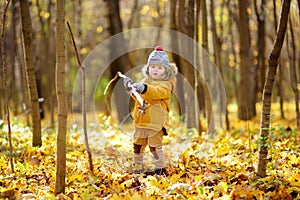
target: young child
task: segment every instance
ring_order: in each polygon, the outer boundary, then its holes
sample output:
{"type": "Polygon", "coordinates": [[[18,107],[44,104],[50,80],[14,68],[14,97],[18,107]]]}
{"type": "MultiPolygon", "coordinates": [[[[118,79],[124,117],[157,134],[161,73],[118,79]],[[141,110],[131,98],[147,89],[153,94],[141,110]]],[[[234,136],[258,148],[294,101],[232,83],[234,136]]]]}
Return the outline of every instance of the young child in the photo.
{"type": "Polygon", "coordinates": [[[143,67],[142,71],[145,77],[144,81],[141,83],[135,83],[129,78],[124,78],[124,84],[126,88],[130,90],[130,87],[134,87],[141,96],[148,104],[143,113],[139,109],[139,103],[135,101],[135,104],[132,115],[133,115],[133,120],[136,129],[134,135],[133,142],[134,158],[133,156],[134,169],[134,173],[144,173],[143,159],[145,147],[149,145],[150,150],[153,155],[153,161],[155,168],[153,174],[161,175],[162,174],[166,174],[164,153],[162,147],[162,139],[163,135],[167,135],[168,129],[168,115],[170,108],[170,103],[171,95],[174,91],[176,86],[176,80],[177,68],[174,63],[170,63],[167,55],[161,46],[156,46],[149,56],[147,64],[143,67]]]}

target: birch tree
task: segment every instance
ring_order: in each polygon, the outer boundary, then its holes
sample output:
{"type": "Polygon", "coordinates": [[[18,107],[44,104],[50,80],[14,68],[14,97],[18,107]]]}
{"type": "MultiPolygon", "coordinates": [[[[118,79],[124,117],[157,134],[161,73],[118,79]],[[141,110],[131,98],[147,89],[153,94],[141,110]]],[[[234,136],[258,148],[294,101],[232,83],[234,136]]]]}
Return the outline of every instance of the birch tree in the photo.
{"type": "Polygon", "coordinates": [[[269,69],[263,91],[262,104],[261,118],[260,127],[260,138],[259,157],[257,171],[257,175],[261,177],[266,177],[266,171],[268,151],[268,143],[270,124],[271,100],[273,87],[277,69],[278,65],[278,59],[280,55],[283,44],[288,22],[288,18],[290,7],[291,0],[283,0],[281,10],[280,18],[278,26],[274,45],[268,59],[269,69]]]}

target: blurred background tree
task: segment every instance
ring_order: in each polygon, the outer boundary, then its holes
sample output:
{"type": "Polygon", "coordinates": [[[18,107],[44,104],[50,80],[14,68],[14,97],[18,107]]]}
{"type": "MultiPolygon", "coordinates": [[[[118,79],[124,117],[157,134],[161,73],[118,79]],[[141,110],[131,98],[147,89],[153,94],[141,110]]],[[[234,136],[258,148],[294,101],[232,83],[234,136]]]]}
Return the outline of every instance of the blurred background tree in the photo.
{"type": "MultiPolygon", "coordinates": [[[[212,0],[211,1],[183,0],[172,1],[168,0],[150,0],[102,1],[80,0],[79,1],[66,1],[66,19],[74,28],[74,33],[82,60],[100,43],[113,35],[133,28],[152,27],[168,28],[179,31],[193,38],[206,49],[221,73],[226,90],[227,102],[220,103],[233,103],[238,106],[238,117],[243,120],[251,119],[257,114],[256,102],[260,102],[267,69],[267,53],[271,51],[275,36],[275,29],[281,0],[266,1],[262,0],[248,1],[212,0]],[[206,19],[203,13],[207,12],[206,19]]],[[[47,126],[53,128],[56,122],[57,105],[55,83],[55,20],[55,0],[44,1],[38,0],[30,0],[29,7],[32,25],[32,44],[33,64],[40,108],[40,117],[45,116],[47,126]]],[[[10,106],[15,116],[26,115],[32,111],[25,76],[25,68],[24,45],[26,38],[22,37],[21,16],[19,11],[20,1],[14,0],[8,14],[7,36],[5,42],[7,50],[7,80],[9,91],[10,106]]],[[[298,102],[300,54],[299,10],[299,1],[292,1],[286,41],[279,59],[278,75],[276,81],[274,90],[273,101],[280,101],[282,106],[282,117],[284,117],[284,106],[283,102],[292,101],[298,102]]],[[[97,112],[106,112],[103,94],[107,81],[119,70],[125,72],[142,63],[146,63],[149,49],[127,53],[113,62],[94,93],[87,94],[87,96],[95,99],[97,112]]],[[[200,112],[196,114],[200,119],[209,118],[209,113],[205,107],[209,106],[210,99],[205,97],[204,86],[200,84],[195,84],[195,81],[204,82],[195,78],[192,66],[177,55],[173,55],[169,58],[178,65],[181,73],[186,77],[192,86],[198,85],[198,97],[200,112]]],[[[78,68],[70,40],[66,40],[66,76],[67,80],[65,85],[68,97],[68,107],[80,112],[81,99],[71,102],[73,85],[78,68]]],[[[182,109],[187,125],[191,127],[195,126],[190,119],[195,116],[193,107],[189,106],[182,109]]],[[[116,105],[115,110],[120,121],[124,116],[121,98],[113,98],[116,105]]],[[[0,116],[3,116],[4,95],[0,95],[0,116]]],[[[297,109],[297,120],[299,123],[299,109],[297,109]]],[[[5,3],[3,0],[0,5],[3,9],[5,3]]],[[[109,53],[109,48],[102,50],[109,53]]],[[[160,34],[152,36],[159,38],[160,34]]],[[[177,45],[184,45],[177,41],[177,45]]],[[[179,86],[177,90],[183,90],[179,86]]],[[[2,84],[0,90],[3,91],[2,84]]]]}

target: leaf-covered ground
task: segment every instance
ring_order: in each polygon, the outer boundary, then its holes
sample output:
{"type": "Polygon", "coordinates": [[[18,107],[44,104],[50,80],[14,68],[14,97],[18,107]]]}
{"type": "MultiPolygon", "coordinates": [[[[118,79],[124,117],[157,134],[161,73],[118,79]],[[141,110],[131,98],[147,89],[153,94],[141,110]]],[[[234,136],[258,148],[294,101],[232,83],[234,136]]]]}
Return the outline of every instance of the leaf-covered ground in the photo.
{"type": "MultiPolygon", "coordinates": [[[[259,141],[259,117],[247,122],[236,120],[236,106],[229,106],[231,125],[231,131],[220,131],[219,135],[211,139],[207,139],[205,132],[199,135],[196,131],[186,129],[178,121],[176,117],[171,116],[173,128],[169,136],[164,138],[168,176],[142,176],[132,174],[131,161],[132,161],[130,127],[121,129],[112,124],[110,119],[99,114],[99,119],[102,123],[96,130],[93,126],[89,126],[90,141],[93,152],[94,175],[90,173],[82,133],[76,126],[70,126],[67,136],[67,167],[66,188],[65,195],[61,194],[55,197],[53,193],[55,184],[55,168],[56,134],[55,130],[44,128],[42,131],[43,147],[31,147],[31,129],[24,125],[25,120],[20,118],[13,119],[13,141],[15,165],[15,173],[12,174],[8,160],[9,156],[9,148],[7,140],[6,126],[0,121],[0,145],[1,149],[0,164],[0,198],[15,199],[287,199],[300,199],[300,138],[295,126],[295,114],[288,104],[286,112],[287,119],[281,120],[276,104],[273,108],[272,122],[270,132],[271,136],[268,144],[270,148],[267,170],[268,176],[264,178],[257,178],[255,174],[259,141]],[[102,139],[104,134],[106,140],[102,139]]],[[[151,158],[150,153],[146,162],[151,167],[151,158]]]]}

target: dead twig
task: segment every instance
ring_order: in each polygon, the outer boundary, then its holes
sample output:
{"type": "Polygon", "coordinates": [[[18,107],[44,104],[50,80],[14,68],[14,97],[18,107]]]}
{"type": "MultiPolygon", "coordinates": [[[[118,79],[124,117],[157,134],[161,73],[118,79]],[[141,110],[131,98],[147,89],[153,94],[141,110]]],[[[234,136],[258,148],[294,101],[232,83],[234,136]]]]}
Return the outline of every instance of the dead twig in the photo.
{"type": "Polygon", "coordinates": [[[11,170],[13,174],[14,172],[13,153],[12,141],[11,134],[12,136],[11,129],[10,116],[8,102],[8,92],[6,80],[6,61],[5,42],[4,38],[5,34],[5,28],[6,14],[8,7],[10,3],[10,0],[7,0],[4,10],[3,15],[2,25],[1,44],[2,65],[3,67],[3,81],[4,99],[4,104],[6,116],[6,118],[8,126],[8,136],[10,152],[10,160],[11,170]]]}
{"type": "Polygon", "coordinates": [[[88,155],[89,165],[91,171],[93,174],[93,166],[92,157],[92,153],[89,146],[87,131],[86,114],[86,110],[85,85],[85,69],[82,65],[80,57],[78,52],[73,34],[70,26],[68,22],[67,23],[67,24],[74,49],[79,67],[82,73],[82,109],[83,115],[82,113],[83,121],[83,128],[85,140],[85,144],[88,155]]]}

